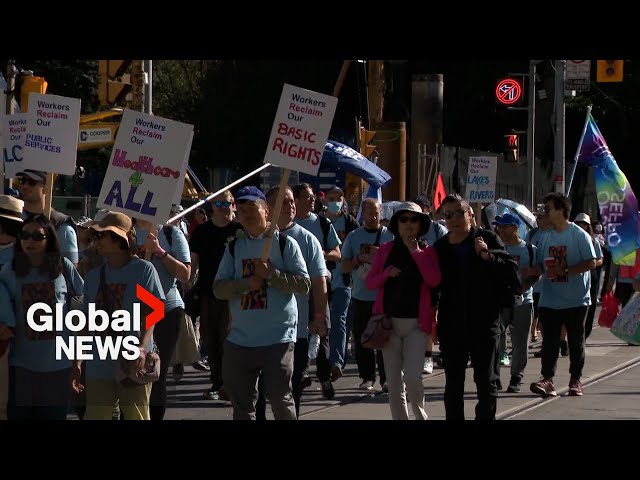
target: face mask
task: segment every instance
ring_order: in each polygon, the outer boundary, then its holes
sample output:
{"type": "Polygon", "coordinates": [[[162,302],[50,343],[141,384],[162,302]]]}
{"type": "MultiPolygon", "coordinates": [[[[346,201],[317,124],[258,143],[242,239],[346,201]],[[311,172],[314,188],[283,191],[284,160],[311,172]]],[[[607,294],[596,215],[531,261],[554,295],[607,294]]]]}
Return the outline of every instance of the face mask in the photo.
{"type": "Polygon", "coordinates": [[[342,202],[340,201],[333,201],[328,203],[328,205],[327,209],[329,213],[336,214],[340,211],[342,206],[342,202]]]}

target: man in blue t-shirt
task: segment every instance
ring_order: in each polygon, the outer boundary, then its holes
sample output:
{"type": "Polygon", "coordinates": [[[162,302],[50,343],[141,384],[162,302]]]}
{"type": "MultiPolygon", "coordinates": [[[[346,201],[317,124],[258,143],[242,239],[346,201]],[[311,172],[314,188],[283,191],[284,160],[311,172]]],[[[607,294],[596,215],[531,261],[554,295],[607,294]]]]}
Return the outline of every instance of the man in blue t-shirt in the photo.
{"type": "Polygon", "coordinates": [[[296,420],[296,413],[291,388],[295,342],[297,334],[298,310],[294,294],[308,294],[311,283],[300,248],[295,240],[287,236],[281,253],[279,232],[272,233],[271,225],[267,221],[269,210],[264,193],[255,187],[243,187],[235,196],[238,219],[244,229],[244,235],[231,242],[226,249],[215,278],[213,289],[217,298],[229,301],[232,320],[230,332],[225,343],[223,357],[223,375],[225,388],[231,399],[234,420],[256,420],[255,404],[258,394],[256,386],[260,374],[264,373],[264,389],[276,420],[296,420]],[[262,260],[264,244],[269,240],[271,244],[266,262],[262,260]]]}
{"type": "Polygon", "coordinates": [[[376,199],[367,198],[362,203],[363,226],[348,234],[343,245],[341,266],[344,273],[351,273],[353,281],[352,294],[353,322],[353,334],[356,360],[361,381],[360,388],[366,390],[372,390],[376,377],[376,361],[383,391],[387,389],[382,352],[363,348],[361,344],[361,337],[371,316],[377,291],[366,289],[365,280],[379,246],[394,239],[394,235],[385,227],[380,225],[380,204],[376,199]]]}
{"type": "Polygon", "coordinates": [[[546,195],[543,200],[552,228],[546,233],[539,246],[537,261],[539,268],[543,269],[541,292],[539,304],[540,318],[544,331],[543,335],[541,380],[530,385],[531,392],[546,396],[557,396],[552,378],[555,374],[560,346],[562,325],[566,328],[568,340],[570,361],[570,371],[569,396],[583,396],[583,389],[580,381],[585,360],[585,320],[590,302],[590,271],[596,266],[596,254],[590,237],[583,229],[568,220],[571,207],[569,198],[558,192],[546,195]]]}
{"type": "Polygon", "coordinates": [[[521,286],[521,298],[511,307],[503,308],[501,312],[501,321],[504,328],[500,338],[500,364],[509,366],[509,359],[506,349],[506,328],[511,328],[512,355],[511,364],[511,377],[507,391],[513,393],[520,392],[522,380],[527,363],[528,355],[529,335],[532,321],[533,303],[533,290],[532,285],[537,279],[538,275],[531,275],[530,268],[536,264],[536,247],[524,241],[519,237],[518,230],[521,221],[517,216],[510,213],[502,215],[497,215],[493,223],[499,236],[503,240],[507,252],[515,259],[519,266],[519,275],[521,286]]]}

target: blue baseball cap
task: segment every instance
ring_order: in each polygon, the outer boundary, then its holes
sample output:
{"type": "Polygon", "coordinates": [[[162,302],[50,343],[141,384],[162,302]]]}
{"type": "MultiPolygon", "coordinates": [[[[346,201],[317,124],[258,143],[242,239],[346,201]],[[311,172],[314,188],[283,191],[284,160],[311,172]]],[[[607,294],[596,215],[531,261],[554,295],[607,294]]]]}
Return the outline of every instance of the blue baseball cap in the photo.
{"type": "Polygon", "coordinates": [[[520,226],[520,219],[516,216],[510,213],[506,213],[502,215],[497,215],[492,223],[492,224],[497,225],[511,225],[520,226]]]}
{"type": "Polygon", "coordinates": [[[266,198],[264,194],[261,190],[254,186],[246,186],[237,191],[237,192],[234,196],[236,202],[239,201],[246,200],[253,201],[262,200],[266,202],[266,198]]]}

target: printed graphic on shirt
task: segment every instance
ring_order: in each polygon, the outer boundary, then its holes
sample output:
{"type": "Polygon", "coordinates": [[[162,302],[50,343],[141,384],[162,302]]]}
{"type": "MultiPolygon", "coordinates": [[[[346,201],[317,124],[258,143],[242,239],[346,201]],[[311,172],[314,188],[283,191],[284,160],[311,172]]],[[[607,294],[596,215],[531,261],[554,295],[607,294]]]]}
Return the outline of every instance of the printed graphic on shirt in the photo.
{"type": "MultiPolygon", "coordinates": [[[[267,294],[266,285],[264,285],[258,290],[251,290],[246,294],[241,297],[240,306],[241,310],[260,310],[267,309],[267,294]]],[[[248,278],[254,275],[255,267],[254,261],[260,261],[260,259],[242,259],[242,278],[248,278]]]]}
{"type": "MultiPolygon", "coordinates": [[[[122,309],[127,284],[119,283],[110,283],[105,285],[103,290],[98,291],[95,299],[96,309],[104,310],[111,315],[114,311],[122,309]]],[[[109,327],[104,332],[96,332],[104,337],[118,334],[109,327]]]]}
{"type": "Polygon", "coordinates": [[[373,244],[364,244],[364,243],[360,245],[360,255],[366,255],[371,253],[371,246],[372,248],[373,244]]]}
{"type": "Polygon", "coordinates": [[[549,280],[554,283],[564,283],[568,282],[568,275],[564,273],[564,269],[568,268],[567,257],[567,245],[560,245],[558,246],[549,246],[549,256],[556,258],[557,265],[559,265],[559,270],[563,272],[561,275],[557,275],[555,279],[549,280]]]}
{"type": "MultiPolygon", "coordinates": [[[[50,306],[52,309],[55,308],[56,300],[54,286],[53,282],[39,282],[23,284],[22,291],[23,311],[26,312],[34,303],[43,302],[50,306]]],[[[30,328],[25,316],[25,331],[27,340],[51,340],[55,338],[56,333],[53,331],[48,331],[38,332],[30,328]]],[[[35,322],[40,323],[40,315],[44,313],[39,308],[33,315],[35,322]]]]}

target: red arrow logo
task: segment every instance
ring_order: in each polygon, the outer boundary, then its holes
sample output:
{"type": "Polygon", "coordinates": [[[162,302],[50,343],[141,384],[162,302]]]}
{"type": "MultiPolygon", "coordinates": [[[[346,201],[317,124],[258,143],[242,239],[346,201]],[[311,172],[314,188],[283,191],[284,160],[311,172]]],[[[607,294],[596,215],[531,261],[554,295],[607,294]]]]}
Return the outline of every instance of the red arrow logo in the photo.
{"type": "Polygon", "coordinates": [[[139,284],[137,284],[136,294],[138,298],[153,310],[150,314],[146,316],[146,328],[147,330],[164,318],[164,302],[158,299],[139,284]]]}

